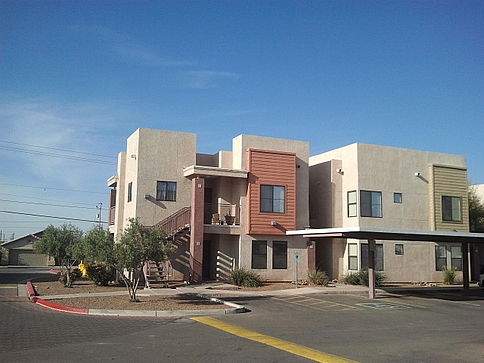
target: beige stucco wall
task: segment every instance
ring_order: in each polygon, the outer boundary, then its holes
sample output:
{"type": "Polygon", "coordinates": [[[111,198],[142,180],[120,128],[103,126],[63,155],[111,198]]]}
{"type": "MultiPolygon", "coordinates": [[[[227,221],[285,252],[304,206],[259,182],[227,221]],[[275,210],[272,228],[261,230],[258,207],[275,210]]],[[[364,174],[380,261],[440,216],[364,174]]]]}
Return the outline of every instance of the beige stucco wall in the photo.
{"type": "MultiPolygon", "coordinates": [[[[350,227],[354,226],[414,230],[432,230],[433,210],[431,206],[433,202],[432,166],[437,164],[466,169],[466,165],[464,156],[357,143],[309,158],[310,172],[310,182],[311,218],[316,227],[350,227]],[[359,194],[361,190],[382,191],[382,218],[361,217],[359,194]],[[347,191],[358,191],[357,217],[347,217],[347,191]],[[402,203],[393,203],[393,193],[402,193],[402,203]],[[333,215],[327,216],[332,211],[333,215]]],[[[405,242],[405,253],[402,257],[394,254],[395,241],[376,241],[383,244],[385,272],[390,281],[442,281],[442,271],[435,271],[435,243],[405,242]]],[[[348,272],[348,250],[345,242],[343,255],[337,255],[342,242],[334,241],[330,243],[326,242],[320,247],[327,253],[337,253],[332,259],[320,257],[330,267],[334,278],[340,278],[348,272]]],[[[448,259],[450,268],[450,256],[448,259]]]]}
{"type": "Polygon", "coordinates": [[[118,191],[124,195],[124,205],[123,225],[126,226],[129,218],[139,218],[144,225],[154,225],[183,207],[190,205],[191,185],[190,181],[183,176],[183,168],[196,164],[196,136],[193,134],[160,130],[147,129],[139,128],[127,139],[127,146],[124,177],[125,185],[118,191]],[[168,181],[177,183],[176,202],[164,201],[156,201],[156,195],[157,181],[168,181]],[[133,182],[132,201],[127,202],[127,190],[129,182],[133,182]]]}

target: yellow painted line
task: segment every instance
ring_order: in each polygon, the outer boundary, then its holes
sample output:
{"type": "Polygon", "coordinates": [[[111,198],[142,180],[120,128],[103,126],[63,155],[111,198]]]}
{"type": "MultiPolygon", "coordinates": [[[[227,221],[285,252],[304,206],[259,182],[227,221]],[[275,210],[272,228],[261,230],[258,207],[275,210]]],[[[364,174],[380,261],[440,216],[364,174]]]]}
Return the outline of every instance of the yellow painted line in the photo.
{"type": "Polygon", "coordinates": [[[358,363],[358,362],[333,355],[315,350],[315,349],[310,348],[286,341],[262,334],[217,320],[209,317],[195,317],[190,319],[240,337],[267,345],[283,351],[318,362],[327,363],[358,363]]]}
{"type": "Polygon", "coordinates": [[[0,285],[0,288],[4,288],[6,289],[10,288],[13,289],[17,289],[18,286],[16,285],[0,285]]]}

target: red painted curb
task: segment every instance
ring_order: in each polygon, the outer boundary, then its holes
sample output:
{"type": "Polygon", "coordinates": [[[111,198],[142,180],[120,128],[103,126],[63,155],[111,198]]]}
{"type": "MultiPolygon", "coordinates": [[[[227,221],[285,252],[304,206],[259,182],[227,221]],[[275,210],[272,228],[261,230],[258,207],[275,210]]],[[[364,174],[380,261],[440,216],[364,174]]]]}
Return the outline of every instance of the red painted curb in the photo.
{"type": "Polygon", "coordinates": [[[36,297],[31,300],[35,303],[51,309],[63,311],[68,312],[84,314],[88,314],[89,309],[85,308],[78,308],[66,306],[59,305],[46,300],[39,299],[36,297]]]}
{"type": "Polygon", "coordinates": [[[29,279],[26,284],[27,295],[31,301],[33,300],[32,298],[36,296],[36,293],[31,281],[29,279]]]}

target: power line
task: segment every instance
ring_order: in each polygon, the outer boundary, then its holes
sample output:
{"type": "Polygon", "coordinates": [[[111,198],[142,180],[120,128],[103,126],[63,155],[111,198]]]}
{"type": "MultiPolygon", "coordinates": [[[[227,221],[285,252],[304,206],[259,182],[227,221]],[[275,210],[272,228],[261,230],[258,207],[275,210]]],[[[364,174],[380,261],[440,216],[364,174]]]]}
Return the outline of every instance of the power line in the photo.
{"type": "Polygon", "coordinates": [[[23,149],[22,148],[10,147],[0,146],[0,149],[3,149],[9,151],[23,152],[23,153],[39,155],[59,158],[72,160],[89,162],[103,164],[113,165],[115,163],[109,161],[94,159],[86,158],[82,157],[57,154],[47,152],[31,150],[23,149]]]}
{"type": "Polygon", "coordinates": [[[65,149],[51,147],[34,145],[30,144],[14,142],[10,141],[2,140],[0,140],[0,142],[17,145],[27,146],[32,147],[44,149],[60,151],[78,154],[88,155],[101,157],[104,158],[110,158],[117,159],[116,157],[112,156],[108,156],[94,153],[86,152],[76,151],[65,149]]]}
{"type": "MultiPolygon", "coordinates": [[[[24,195],[19,195],[7,193],[0,193],[0,195],[10,196],[23,198],[27,198],[30,200],[39,200],[53,202],[68,203],[72,203],[69,201],[63,201],[54,199],[42,198],[33,197],[29,196],[27,197],[24,195]]],[[[88,203],[76,202],[76,205],[80,205],[91,206],[94,204],[92,203],[88,203]]]]}
{"type": "Polygon", "coordinates": [[[98,223],[108,223],[104,221],[94,220],[90,220],[78,218],[64,217],[54,216],[39,214],[28,213],[12,211],[0,210],[0,213],[14,214],[18,215],[22,215],[38,217],[47,218],[58,219],[62,220],[75,221],[87,222],[98,223]]]}
{"type": "Polygon", "coordinates": [[[4,199],[0,199],[0,201],[11,202],[23,204],[37,205],[50,206],[58,207],[71,208],[88,209],[92,209],[96,207],[85,207],[81,206],[67,205],[51,204],[47,203],[31,202],[19,201],[4,199]]]}
{"type": "Polygon", "coordinates": [[[49,187],[33,186],[17,184],[9,183],[0,183],[0,185],[6,185],[20,187],[32,188],[36,189],[51,190],[63,191],[72,192],[86,193],[97,194],[101,194],[105,195],[107,194],[103,192],[99,192],[80,190],[66,189],[49,187]]]}

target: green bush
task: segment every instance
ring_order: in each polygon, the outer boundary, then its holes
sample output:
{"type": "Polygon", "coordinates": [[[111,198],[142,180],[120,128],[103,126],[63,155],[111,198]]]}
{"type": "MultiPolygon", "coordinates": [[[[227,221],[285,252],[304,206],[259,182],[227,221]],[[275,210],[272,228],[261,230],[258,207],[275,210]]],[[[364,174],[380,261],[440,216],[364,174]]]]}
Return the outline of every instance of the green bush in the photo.
{"type": "Polygon", "coordinates": [[[96,285],[101,286],[108,286],[109,282],[115,280],[115,275],[114,271],[110,268],[104,265],[100,264],[87,265],[87,275],[96,285]]]}
{"type": "Polygon", "coordinates": [[[73,282],[81,277],[82,277],[82,272],[77,268],[76,268],[71,271],[70,272],[70,284],[68,281],[67,276],[67,272],[62,272],[59,278],[59,281],[66,287],[72,287],[73,282]]]}
{"type": "Polygon", "coordinates": [[[308,272],[308,274],[307,278],[309,283],[313,285],[328,286],[330,280],[329,279],[326,272],[321,270],[312,270],[308,272]]]}
{"type": "MultiPolygon", "coordinates": [[[[368,270],[361,270],[356,273],[350,273],[343,277],[343,283],[354,285],[360,285],[369,286],[369,277],[368,270]]],[[[375,270],[375,286],[378,287],[382,286],[385,280],[386,280],[386,276],[381,272],[375,270]]]]}
{"type": "Polygon", "coordinates": [[[238,286],[249,287],[259,287],[261,284],[259,275],[252,271],[241,268],[236,268],[231,270],[230,277],[230,283],[238,286]]]}
{"type": "Polygon", "coordinates": [[[444,266],[442,270],[443,274],[443,283],[448,285],[452,285],[455,283],[456,277],[456,268],[448,269],[444,266]]]}

